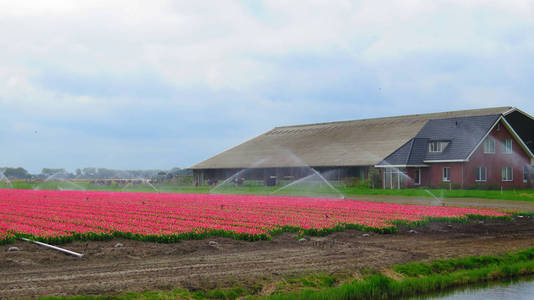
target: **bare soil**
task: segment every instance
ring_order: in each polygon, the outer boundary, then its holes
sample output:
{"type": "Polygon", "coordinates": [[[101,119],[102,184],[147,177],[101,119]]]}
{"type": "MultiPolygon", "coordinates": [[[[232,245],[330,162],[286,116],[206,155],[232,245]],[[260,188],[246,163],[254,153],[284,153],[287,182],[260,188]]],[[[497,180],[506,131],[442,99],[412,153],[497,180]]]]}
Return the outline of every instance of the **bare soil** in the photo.
{"type": "Polygon", "coordinates": [[[120,239],[103,242],[72,242],[61,247],[86,254],[80,259],[22,241],[0,247],[0,298],[31,298],[50,295],[59,296],[94,294],[104,295],[164,289],[185,288],[193,290],[235,286],[258,287],[266,286],[284,278],[312,272],[324,272],[328,273],[345,272],[352,274],[368,268],[382,269],[395,264],[417,261],[473,255],[496,254],[516,251],[534,246],[534,219],[526,217],[507,221],[477,221],[470,224],[455,224],[433,223],[423,227],[416,227],[414,232],[409,228],[401,228],[398,234],[366,234],[353,230],[331,234],[325,237],[310,237],[304,242],[299,242],[295,234],[285,234],[274,237],[272,241],[248,242],[223,238],[195,241],[185,241],[174,244],[159,244],[120,239]],[[21,251],[8,251],[8,247],[19,247],[21,251]],[[124,247],[114,247],[119,242],[124,247]]]}

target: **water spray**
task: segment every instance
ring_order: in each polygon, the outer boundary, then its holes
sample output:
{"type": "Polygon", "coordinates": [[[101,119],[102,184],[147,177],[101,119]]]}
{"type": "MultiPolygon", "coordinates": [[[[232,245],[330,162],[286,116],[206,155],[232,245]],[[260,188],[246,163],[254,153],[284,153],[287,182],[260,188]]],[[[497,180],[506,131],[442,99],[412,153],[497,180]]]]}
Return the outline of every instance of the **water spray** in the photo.
{"type": "Polygon", "coordinates": [[[4,171],[5,171],[4,169],[0,169],[0,182],[1,182],[8,186],[6,187],[13,188],[13,186],[10,180],[5,176],[4,171]]]}
{"type": "Polygon", "coordinates": [[[243,169],[237,172],[231,176],[227,178],[221,183],[217,185],[209,191],[210,195],[212,193],[220,187],[232,181],[239,176],[253,168],[254,168],[260,165],[268,159],[262,159],[254,163],[248,168],[243,169]]]}
{"type": "Polygon", "coordinates": [[[341,191],[335,187],[318,171],[307,164],[299,157],[294,154],[294,153],[287,149],[281,149],[288,154],[289,157],[293,159],[293,161],[307,169],[312,172],[312,174],[297,180],[282,187],[270,193],[271,194],[278,192],[282,190],[300,183],[310,179],[316,176],[338,195],[341,199],[345,199],[345,197],[341,191]]]}
{"type": "Polygon", "coordinates": [[[34,187],[33,190],[40,190],[43,186],[44,185],[49,182],[58,182],[56,188],[61,191],[70,190],[75,190],[86,191],[85,187],[82,186],[71,181],[66,178],[67,176],[68,175],[63,172],[60,172],[53,174],[48,177],[41,183],[34,187]]]}

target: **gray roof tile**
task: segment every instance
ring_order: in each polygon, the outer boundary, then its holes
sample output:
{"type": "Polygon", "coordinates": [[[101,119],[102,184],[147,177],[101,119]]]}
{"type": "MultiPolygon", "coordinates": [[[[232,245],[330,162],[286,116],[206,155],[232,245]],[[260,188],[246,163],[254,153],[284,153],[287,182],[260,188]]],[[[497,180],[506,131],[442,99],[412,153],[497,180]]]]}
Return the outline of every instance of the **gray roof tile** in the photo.
{"type": "Polygon", "coordinates": [[[384,159],[379,165],[422,165],[425,161],[434,160],[462,160],[467,159],[469,155],[475,148],[501,115],[498,113],[493,115],[475,116],[440,119],[429,120],[415,137],[384,159]],[[449,142],[448,146],[441,153],[432,153],[428,152],[428,143],[432,141],[445,141],[449,142]]]}
{"type": "Polygon", "coordinates": [[[489,115],[485,116],[477,116],[431,120],[427,123],[417,135],[416,138],[423,138],[432,141],[448,141],[450,142],[443,152],[439,153],[429,153],[427,150],[424,160],[462,160],[467,159],[470,153],[474,150],[477,145],[498,119],[502,115],[489,115]]]}

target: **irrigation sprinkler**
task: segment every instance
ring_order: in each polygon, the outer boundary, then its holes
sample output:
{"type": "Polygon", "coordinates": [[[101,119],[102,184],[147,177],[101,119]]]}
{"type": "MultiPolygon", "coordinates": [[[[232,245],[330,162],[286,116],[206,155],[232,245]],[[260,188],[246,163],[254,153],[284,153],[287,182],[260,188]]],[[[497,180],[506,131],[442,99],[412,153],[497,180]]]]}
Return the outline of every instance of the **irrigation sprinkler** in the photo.
{"type": "Polygon", "coordinates": [[[75,256],[79,258],[83,258],[83,254],[82,254],[65,249],[51,245],[41,242],[32,240],[25,238],[20,238],[21,240],[39,245],[45,247],[70,255],[75,256]]]}

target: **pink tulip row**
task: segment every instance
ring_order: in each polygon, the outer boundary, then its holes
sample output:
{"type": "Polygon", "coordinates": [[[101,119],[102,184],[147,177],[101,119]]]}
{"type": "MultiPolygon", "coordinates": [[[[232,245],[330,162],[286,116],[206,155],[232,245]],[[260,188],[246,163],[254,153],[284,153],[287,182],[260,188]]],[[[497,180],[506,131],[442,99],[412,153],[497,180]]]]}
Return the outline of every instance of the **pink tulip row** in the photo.
{"type": "Polygon", "coordinates": [[[0,228],[0,241],[5,239],[9,237],[10,235],[11,237],[11,233],[7,232],[7,229],[3,228],[0,228]]]}
{"type": "Polygon", "coordinates": [[[376,203],[348,200],[338,200],[317,198],[261,196],[241,195],[124,193],[118,192],[72,191],[0,190],[0,240],[10,232],[16,232],[48,237],[71,235],[73,233],[110,233],[115,231],[135,233],[145,235],[166,235],[193,232],[198,233],[210,230],[218,230],[252,235],[267,234],[281,229],[286,226],[304,229],[330,229],[342,224],[356,224],[376,228],[390,227],[393,220],[415,221],[422,220],[428,217],[460,217],[468,215],[504,216],[503,213],[485,209],[426,206],[376,203]]]}

